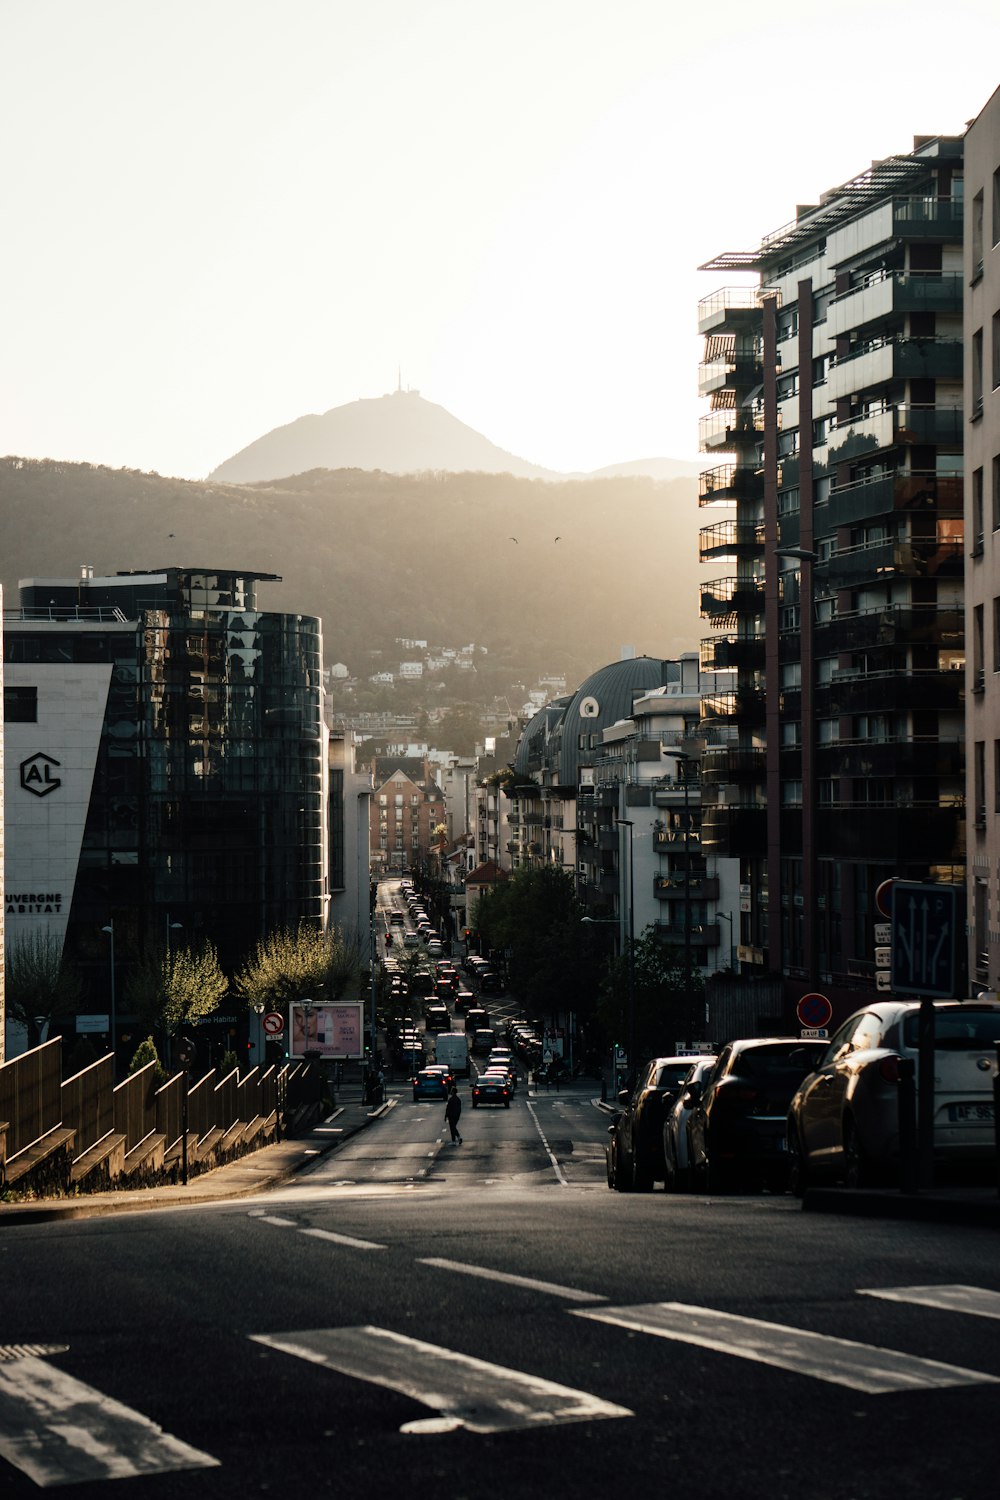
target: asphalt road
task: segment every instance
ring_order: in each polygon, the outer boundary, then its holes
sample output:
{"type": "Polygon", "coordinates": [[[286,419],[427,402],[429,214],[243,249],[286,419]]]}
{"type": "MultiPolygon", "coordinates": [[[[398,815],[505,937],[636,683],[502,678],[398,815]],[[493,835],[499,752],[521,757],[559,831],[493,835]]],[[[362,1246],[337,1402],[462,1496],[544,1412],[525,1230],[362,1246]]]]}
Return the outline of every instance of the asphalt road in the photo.
{"type": "Polygon", "coordinates": [[[461,1147],[449,1144],[442,1108],[399,1093],[389,1113],[282,1190],[240,1202],[4,1228],[0,1242],[0,1492],[12,1498],[71,1483],[80,1499],[320,1494],[460,1497],[683,1491],[706,1497],[920,1497],[961,1500],[997,1495],[993,1438],[1000,1402],[1000,1264],[992,1231],[803,1215],[792,1198],[684,1198],[609,1193],[602,1164],[607,1118],[584,1092],[528,1098],[522,1089],[510,1109],[464,1109],[461,1147]]]}

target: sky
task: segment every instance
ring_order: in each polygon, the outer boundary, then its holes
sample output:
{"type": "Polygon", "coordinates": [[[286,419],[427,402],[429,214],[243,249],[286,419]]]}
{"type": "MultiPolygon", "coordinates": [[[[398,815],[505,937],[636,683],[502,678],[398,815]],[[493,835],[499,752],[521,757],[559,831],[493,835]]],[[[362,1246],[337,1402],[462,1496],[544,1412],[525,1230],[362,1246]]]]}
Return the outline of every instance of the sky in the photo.
{"type": "Polygon", "coordinates": [[[0,0],[0,287],[0,453],[127,467],[196,479],[275,426],[404,384],[436,402],[510,452],[557,471],[583,471],[655,455],[697,461],[697,300],[742,279],[696,269],[722,250],[746,249],[875,159],[911,149],[914,134],[959,134],[1000,84],[1000,4],[995,0],[838,0],[717,0],[709,7],[663,0],[0,0]]]}

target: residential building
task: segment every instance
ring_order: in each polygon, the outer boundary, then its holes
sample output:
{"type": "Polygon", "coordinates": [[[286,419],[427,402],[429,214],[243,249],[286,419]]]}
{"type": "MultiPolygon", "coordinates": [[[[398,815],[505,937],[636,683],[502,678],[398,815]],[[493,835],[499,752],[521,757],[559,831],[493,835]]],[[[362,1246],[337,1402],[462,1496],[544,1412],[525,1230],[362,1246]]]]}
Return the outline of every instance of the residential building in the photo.
{"type": "Polygon", "coordinates": [[[969,126],[965,139],[965,261],[963,270],[966,409],[965,513],[968,561],[966,568],[966,631],[972,647],[967,664],[967,802],[972,814],[968,826],[968,912],[970,981],[977,988],[1000,989],[1000,669],[1000,89],[969,126]]]}
{"type": "Polygon", "coordinates": [[[440,836],[434,832],[443,823],[445,810],[443,795],[433,779],[426,758],[390,757],[378,756],[373,763],[374,793],[371,808],[370,845],[373,869],[383,874],[401,874],[407,871],[427,871],[433,853],[440,845],[440,836]]]}
{"type": "Polygon", "coordinates": [[[877,892],[890,879],[964,884],[963,633],[962,139],[916,139],[913,151],[875,163],[810,206],[752,250],[720,254],[703,269],[759,276],[759,285],[728,287],[701,302],[698,323],[706,341],[699,386],[713,407],[701,423],[700,448],[720,461],[701,475],[700,504],[729,510],[701,532],[702,561],[729,564],[728,575],[702,586],[702,612],[716,632],[701,648],[704,670],[736,671],[736,687],[704,699],[703,728],[723,725],[735,732],[735,743],[706,751],[703,761],[703,848],[741,860],[741,962],[754,973],[782,975],[788,1021],[802,993],[819,988],[833,1003],[835,1021],[884,986],[876,962],[877,892]]]}

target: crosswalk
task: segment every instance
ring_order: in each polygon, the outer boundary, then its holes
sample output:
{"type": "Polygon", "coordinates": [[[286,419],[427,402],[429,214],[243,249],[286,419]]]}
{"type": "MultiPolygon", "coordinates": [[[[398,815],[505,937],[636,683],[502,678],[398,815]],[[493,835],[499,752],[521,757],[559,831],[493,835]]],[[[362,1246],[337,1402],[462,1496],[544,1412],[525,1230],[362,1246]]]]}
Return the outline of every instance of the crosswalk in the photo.
{"type": "MultiPolygon", "coordinates": [[[[457,1431],[484,1434],[581,1422],[630,1419],[633,1411],[595,1390],[577,1389],[505,1363],[495,1363],[387,1328],[369,1325],[247,1334],[248,1341],[319,1368],[407,1396],[428,1412],[399,1429],[416,1437],[457,1431]]],[[[562,1301],[564,1315],[616,1330],[709,1351],[714,1355],[766,1365],[806,1378],[874,1396],[998,1385],[1000,1377],[987,1372],[798,1327],[674,1301],[611,1305],[597,1293],[439,1257],[422,1262],[444,1274],[474,1275],[500,1281],[562,1301]]],[[[41,1488],[219,1467],[220,1459],[163,1430],[151,1418],[69,1375],[58,1362],[67,1349],[65,1344],[0,1346],[0,1458],[41,1488]]],[[[918,1320],[932,1311],[959,1317],[1000,1318],[1000,1292],[972,1286],[947,1284],[857,1289],[857,1294],[912,1307],[918,1320]]],[[[383,1249],[377,1242],[322,1231],[322,1238],[346,1252],[383,1249]]],[[[274,1214],[265,1220],[279,1228],[295,1222],[274,1214]]]]}

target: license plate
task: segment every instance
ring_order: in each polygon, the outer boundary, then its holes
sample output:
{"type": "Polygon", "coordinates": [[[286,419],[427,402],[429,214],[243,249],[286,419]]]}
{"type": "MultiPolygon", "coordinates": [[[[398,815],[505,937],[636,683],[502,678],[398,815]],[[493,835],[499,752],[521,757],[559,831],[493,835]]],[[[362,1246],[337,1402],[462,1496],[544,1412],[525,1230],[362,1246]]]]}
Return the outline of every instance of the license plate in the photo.
{"type": "Polygon", "coordinates": [[[948,1117],[950,1122],[971,1121],[977,1121],[992,1122],[994,1118],[994,1108],[992,1103],[988,1102],[980,1103],[954,1104],[948,1106],[948,1117]]]}

